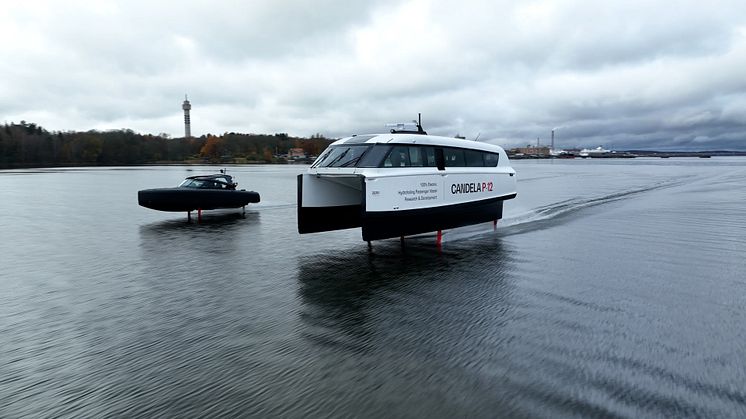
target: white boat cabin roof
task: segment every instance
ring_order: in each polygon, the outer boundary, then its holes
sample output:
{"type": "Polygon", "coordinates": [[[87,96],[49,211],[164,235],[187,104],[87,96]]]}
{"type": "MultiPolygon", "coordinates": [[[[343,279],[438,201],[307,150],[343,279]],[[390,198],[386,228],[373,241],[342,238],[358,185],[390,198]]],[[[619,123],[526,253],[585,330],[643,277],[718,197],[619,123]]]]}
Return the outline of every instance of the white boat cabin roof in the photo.
{"type": "Polygon", "coordinates": [[[331,144],[331,146],[361,144],[412,144],[451,147],[464,148],[498,153],[504,150],[498,145],[470,140],[455,138],[430,135],[403,133],[386,133],[384,134],[375,134],[357,135],[340,139],[331,144]]]}

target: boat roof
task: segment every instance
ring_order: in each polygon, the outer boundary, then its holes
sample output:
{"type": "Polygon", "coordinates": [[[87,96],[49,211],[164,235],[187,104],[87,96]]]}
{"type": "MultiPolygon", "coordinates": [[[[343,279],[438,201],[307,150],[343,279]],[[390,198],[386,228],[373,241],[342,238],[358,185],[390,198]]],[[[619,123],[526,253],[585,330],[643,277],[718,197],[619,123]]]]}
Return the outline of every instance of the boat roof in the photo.
{"type": "Polygon", "coordinates": [[[463,139],[430,135],[411,133],[387,133],[383,134],[375,134],[357,135],[340,139],[331,144],[332,146],[341,145],[370,144],[415,144],[464,148],[494,152],[498,152],[503,151],[502,147],[494,144],[463,139]]]}
{"type": "Polygon", "coordinates": [[[212,174],[210,175],[200,175],[188,176],[186,179],[212,180],[221,180],[228,183],[233,183],[232,176],[225,174],[212,174]]]}

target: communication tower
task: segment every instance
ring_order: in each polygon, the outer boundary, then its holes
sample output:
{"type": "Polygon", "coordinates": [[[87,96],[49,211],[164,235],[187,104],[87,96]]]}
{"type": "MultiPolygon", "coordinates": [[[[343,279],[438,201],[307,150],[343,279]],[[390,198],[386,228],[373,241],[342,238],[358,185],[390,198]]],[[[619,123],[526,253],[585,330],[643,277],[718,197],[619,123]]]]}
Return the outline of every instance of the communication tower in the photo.
{"type": "Polygon", "coordinates": [[[190,115],[191,105],[189,101],[188,100],[187,95],[185,95],[185,99],[182,105],[182,108],[184,111],[185,137],[186,138],[190,138],[191,136],[190,121],[190,115]]]}

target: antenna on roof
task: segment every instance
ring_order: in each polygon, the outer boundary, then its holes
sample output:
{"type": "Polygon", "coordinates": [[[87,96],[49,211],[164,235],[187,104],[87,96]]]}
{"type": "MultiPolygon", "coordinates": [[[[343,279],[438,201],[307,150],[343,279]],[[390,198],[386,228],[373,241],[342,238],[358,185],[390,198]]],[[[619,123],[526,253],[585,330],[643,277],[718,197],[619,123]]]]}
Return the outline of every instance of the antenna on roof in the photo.
{"type": "Polygon", "coordinates": [[[475,137],[474,141],[477,141],[479,137],[481,134],[481,133],[480,131],[476,137],[475,137]]]}
{"type": "Polygon", "coordinates": [[[418,121],[417,123],[418,133],[425,135],[427,135],[427,134],[422,127],[421,120],[421,113],[418,113],[418,121]]]}

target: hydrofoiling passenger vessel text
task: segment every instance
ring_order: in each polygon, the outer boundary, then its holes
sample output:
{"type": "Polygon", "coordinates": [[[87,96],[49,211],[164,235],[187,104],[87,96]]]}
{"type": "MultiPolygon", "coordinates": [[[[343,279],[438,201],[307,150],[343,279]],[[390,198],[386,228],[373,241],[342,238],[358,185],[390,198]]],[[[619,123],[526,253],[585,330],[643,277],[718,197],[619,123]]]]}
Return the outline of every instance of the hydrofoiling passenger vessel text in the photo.
{"type": "Polygon", "coordinates": [[[427,135],[417,123],[417,131],[392,130],[386,134],[361,135],[344,138],[333,143],[320,155],[307,172],[298,176],[298,229],[300,234],[362,227],[362,238],[367,241],[418,234],[502,219],[503,201],[516,197],[516,176],[504,150],[499,146],[482,142],[427,135]]]}

